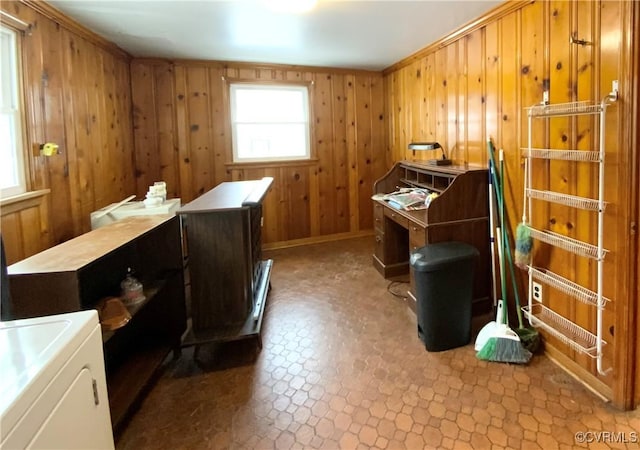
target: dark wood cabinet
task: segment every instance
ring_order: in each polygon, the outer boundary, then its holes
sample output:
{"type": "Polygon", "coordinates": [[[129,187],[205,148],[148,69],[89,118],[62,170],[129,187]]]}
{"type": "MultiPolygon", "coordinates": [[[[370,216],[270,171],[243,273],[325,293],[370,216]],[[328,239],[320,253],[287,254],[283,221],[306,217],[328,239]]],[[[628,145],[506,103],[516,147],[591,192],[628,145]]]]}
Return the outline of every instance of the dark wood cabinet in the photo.
{"type": "Polygon", "coordinates": [[[191,293],[191,330],[185,340],[185,345],[207,342],[240,339],[254,336],[259,338],[272,261],[262,261],[262,201],[272,183],[272,177],[260,180],[225,182],[181,208],[177,213],[182,217],[186,236],[191,293]]]}
{"type": "Polygon", "coordinates": [[[129,308],[132,319],[120,329],[103,332],[103,338],[110,410],[114,429],[118,429],[171,349],[179,350],[181,337],[186,328],[186,318],[180,226],[178,216],[142,216],[127,218],[85,234],[12,265],[8,269],[11,290],[12,318],[2,316],[4,320],[48,315],[95,308],[101,298],[120,295],[120,284],[130,267],[143,285],[145,300],[129,308]]]}
{"type": "MultiPolygon", "coordinates": [[[[474,269],[474,313],[478,314],[489,310],[490,280],[489,227],[488,218],[488,174],[485,168],[469,166],[436,166],[406,161],[395,163],[391,170],[374,184],[374,194],[387,194],[403,187],[420,188],[439,194],[426,209],[408,211],[395,209],[382,199],[374,199],[375,248],[373,258],[375,268],[386,278],[409,273],[409,256],[411,251],[428,244],[447,241],[465,242],[477,248],[481,255],[474,269]]],[[[411,277],[410,305],[415,311],[415,288],[411,277]]]]}

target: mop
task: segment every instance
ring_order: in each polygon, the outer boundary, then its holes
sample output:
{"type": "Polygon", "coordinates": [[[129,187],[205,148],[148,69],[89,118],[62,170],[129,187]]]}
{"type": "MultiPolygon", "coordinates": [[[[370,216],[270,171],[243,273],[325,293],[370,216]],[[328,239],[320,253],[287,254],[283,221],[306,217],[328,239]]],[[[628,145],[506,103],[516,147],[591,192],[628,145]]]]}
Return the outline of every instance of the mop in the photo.
{"type": "Polygon", "coordinates": [[[503,312],[502,311],[503,305],[502,300],[498,300],[496,275],[495,271],[496,263],[496,252],[494,214],[494,193],[492,167],[491,163],[489,162],[488,192],[489,196],[489,235],[491,254],[491,275],[493,299],[496,310],[496,319],[486,324],[479,332],[476,338],[474,347],[477,352],[485,345],[488,340],[495,332],[496,327],[502,319],[503,312]]]}
{"type": "Polygon", "coordinates": [[[527,222],[527,186],[529,185],[530,179],[529,178],[530,174],[528,170],[528,157],[525,161],[524,173],[525,179],[523,190],[523,209],[522,222],[518,224],[516,231],[515,256],[515,264],[522,269],[527,269],[531,262],[532,239],[527,222]]]}
{"type": "MultiPolygon", "coordinates": [[[[518,320],[518,327],[515,331],[520,339],[523,346],[529,351],[536,352],[540,345],[540,336],[538,331],[532,327],[525,327],[521,307],[514,266],[513,255],[512,257],[511,248],[506,228],[503,228],[503,251],[505,250],[507,263],[510,270],[511,279],[515,300],[516,311],[518,320]]],[[[505,181],[506,177],[504,173],[502,160],[501,162],[501,173],[499,178],[495,171],[493,172],[494,180],[494,184],[502,186],[505,181]]],[[[489,153],[490,161],[495,169],[495,155],[492,143],[489,141],[489,153]]],[[[502,212],[503,208],[504,196],[502,195],[497,199],[502,212]]],[[[523,216],[523,222],[526,222],[526,216],[523,216]]],[[[528,227],[524,226],[528,233],[528,227]]],[[[525,166],[525,174],[527,173],[525,166]]]]}
{"type": "MultiPolygon", "coordinates": [[[[523,347],[517,334],[509,328],[507,318],[507,308],[503,307],[502,316],[499,323],[493,328],[493,334],[476,355],[479,359],[490,361],[526,364],[531,359],[532,353],[523,347]]],[[[493,180],[496,188],[499,209],[500,229],[496,234],[498,239],[498,253],[500,268],[502,302],[506,302],[507,295],[506,282],[506,274],[504,257],[505,241],[506,231],[504,227],[504,179],[502,175],[504,171],[504,159],[502,149],[500,152],[501,178],[497,180],[495,172],[495,163],[493,153],[493,146],[490,140],[488,144],[490,156],[490,171],[495,175],[493,180]]]]}

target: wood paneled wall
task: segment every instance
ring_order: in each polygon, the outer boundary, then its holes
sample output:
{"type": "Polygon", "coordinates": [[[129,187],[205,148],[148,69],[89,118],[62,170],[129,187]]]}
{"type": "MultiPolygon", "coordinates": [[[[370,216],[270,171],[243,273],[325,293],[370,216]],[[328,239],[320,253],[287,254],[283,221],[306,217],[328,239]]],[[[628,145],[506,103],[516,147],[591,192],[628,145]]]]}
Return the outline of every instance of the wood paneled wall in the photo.
{"type": "MultiPolygon", "coordinates": [[[[19,225],[19,233],[12,233],[17,238],[26,239],[42,227],[47,244],[54,245],[90,230],[89,215],[92,211],[130,195],[134,192],[133,151],[129,64],[129,57],[125,53],[99,38],[69,24],[68,20],[55,20],[56,11],[42,2],[25,2],[3,1],[0,6],[7,13],[31,25],[22,38],[22,56],[27,131],[25,144],[29,150],[36,144],[51,142],[58,143],[62,154],[50,157],[32,156],[27,160],[29,171],[29,188],[33,190],[49,188],[51,192],[47,198],[50,213],[45,217],[37,217],[33,214],[19,218],[3,214],[2,220],[3,230],[11,222],[19,225]]],[[[12,254],[11,248],[40,248],[26,242],[6,244],[9,264],[30,254],[12,254]]]]}
{"type": "Polygon", "coordinates": [[[381,73],[283,66],[272,66],[210,62],[140,60],[131,63],[136,160],[137,194],[142,197],[153,181],[163,180],[167,182],[169,195],[181,198],[184,204],[224,181],[274,177],[274,185],[265,200],[264,242],[272,245],[289,241],[310,242],[334,235],[350,235],[372,229],[371,183],[386,172],[383,82],[381,73]],[[231,130],[228,111],[228,82],[234,79],[263,81],[306,82],[310,85],[312,128],[312,143],[315,159],[304,162],[269,164],[232,164],[231,130]]]}
{"type": "Polygon", "coordinates": [[[0,211],[0,229],[5,248],[8,265],[44,250],[50,247],[49,224],[48,190],[39,190],[22,197],[18,202],[3,201],[0,211]]]}
{"type": "MultiPolygon", "coordinates": [[[[638,148],[631,130],[636,125],[633,107],[638,68],[633,65],[632,46],[638,43],[637,3],[621,1],[538,1],[505,4],[465,31],[428,47],[385,71],[385,93],[389,131],[389,145],[393,160],[433,158],[433,154],[421,156],[406,150],[411,140],[437,140],[445,146],[450,157],[458,161],[487,165],[487,139],[492,138],[497,148],[504,148],[506,171],[505,197],[510,228],[513,233],[522,213],[523,167],[522,148],[527,146],[527,115],[524,108],[542,101],[543,91],[549,90],[551,104],[581,100],[599,101],[610,92],[613,80],[620,81],[620,100],[606,112],[606,190],[605,247],[611,251],[606,255],[604,295],[610,299],[604,318],[605,366],[614,368],[607,376],[597,375],[594,360],[574,352],[555,339],[547,339],[549,352],[622,407],[631,407],[633,393],[627,380],[634,374],[635,358],[635,324],[628,314],[636,301],[633,265],[636,256],[630,252],[632,203],[629,186],[634,171],[629,164],[638,148]],[[570,43],[570,36],[590,42],[584,45],[570,43]]],[[[558,161],[536,161],[533,167],[533,184],[538,188],[587,197],[597,197],[597,166],[588,164],[558,161]]],[[[533,133],[533,147],[561,149],[597,149],[599,134],[595,119],[586,116],[535,122],[533,133]]],[[[529,220],[538,228],[547,229],[585,241],[596,243],[597,214],[535,202],[529,220]]],[[[539,244],[535,246],[534,262],[595,290],[595,263],[539,244]]],[[[543,302],[580,325],[595,332],[595,309],[574,300],[546,286],[543,302]]],[[[520,272],[520,283],[523,287],[526,273],[520,272]]]]}

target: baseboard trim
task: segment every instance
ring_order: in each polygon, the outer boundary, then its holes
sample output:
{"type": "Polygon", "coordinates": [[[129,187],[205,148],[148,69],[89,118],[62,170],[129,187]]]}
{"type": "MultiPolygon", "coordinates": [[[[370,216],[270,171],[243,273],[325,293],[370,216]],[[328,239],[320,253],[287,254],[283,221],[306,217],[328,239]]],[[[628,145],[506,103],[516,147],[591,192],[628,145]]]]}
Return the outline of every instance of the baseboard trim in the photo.
{"type": "Polygon", "coordinates": [[[316,244],[336,241],[369,236],[374,236],[374,230],[362,230],[364,231],[349,232],[318,236],[285,241],[266,243],[262,246],[263,250],[272,250],[288,248],[306,245],[316,244]]]}
{"type": "Polygon", "coordinates": [[[545,342],[545,354],[551,361],[562,369],[573,378],[604,402],[611,402],[613,398],[613,392],[611,388],[601,381],[588,371],[571,359],[557,348],[545,342]]]}

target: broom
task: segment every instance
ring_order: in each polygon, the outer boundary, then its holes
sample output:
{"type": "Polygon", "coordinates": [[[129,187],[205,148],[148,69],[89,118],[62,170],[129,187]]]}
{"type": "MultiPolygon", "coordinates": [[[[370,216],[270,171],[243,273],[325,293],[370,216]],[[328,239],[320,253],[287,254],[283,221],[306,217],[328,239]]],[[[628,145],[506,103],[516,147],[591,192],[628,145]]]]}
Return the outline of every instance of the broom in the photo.
{"type": "Polygon", "coordinates": [[[528,157],[525,161],[524,173],[525,181],[523,188],[523,209],[522,222],[517,225],[516,233],[515,254],[515,264],[520,268],[526,270],[531,263],[532,238],[531,237],[530,230],[527,223],[527,191],[526,189],[530,181],[529,177],[530,175],[528,168],[528,157]]]}
{"type": "MultiPolygon", "coordinates": [[[[520,299],[515,276],[514,263],[508,234],[506,228],[503,227],[504,250],[506,248],[506,255],[509,266],[513,291],[515,299],[515,303],[518,321],[518,327],[515,331],[519,337],[522,344],[526,349],[532,352],[536,352],[540,345],[540,336],[538,331],[532,327],[525,327],[522,314],[520,299]]],[[[526,264],[529,264],[531,245],[531,239],[528,226],[526,224],[526,194],[523,203],[523,214],[522,223],[518,225],[518,230],[523,229],[526,233],[528,243],[524,243],[528,248],[528,252],[519,256],[526,255],[526,264]]],[[[501,160],[501,171],[500,178],[493,183],[504,183],[506,179],[503,168],[503,163],[501,160]]],[[[495,166],[495,159],[494,150],[491,142],[490,157],[495,166]]],[[[516,266],[518,263],[518,239],[516,239],[516,266]]],[[[498,202],[504,202],[503,190],[498,202]]],[[[525,176],[527,176],[527,162],[525,159],[525,176]]],[[[521,231],[517,231],[517,236],[520,232],[521,231]]]]}
{"type": "Polygon", "coordinates": [[[496,318],[483,326],[476,337],[474,348],[477,351],[481,350],[488,340],[494,333],[496,328],[500,323],[502,319],[502,309],[503,305],[502,300],[498,301],[496,276],[498,275],[496,272],[496,244],[494,220],[494,206],[495,200],[493,182],[493,177],[489,169],[488,180],[489,210],[489,236],[491,255],[491,281],[494,307],[496,310],[496,318]]]}
{"type": "MultiPolygon", "coordinates": [[[[501,323],[497,324],[492,335],[476,355],[481,360],[512,363],[528,363],[532,356],[531,352],[522,347],[518,335],[508,327],[507,320],[507,308],[505,307],[502,314],[501,323]]],[[[506,302],[507,294],[506,290],[504,254],[505,242],[504,216],[503,185],[495,173],[495,162],[492,141],[488,141],[488,148],[490,156],[489,169],[492,174],[499,208],[500,231],[496,234],[499,240],[498,251],[500,266],[502,302],[506,302]]],[[[500,153],[501,172],[505,171],[502,150],[500,153]]]]}

